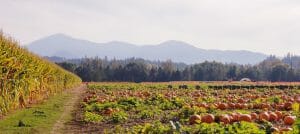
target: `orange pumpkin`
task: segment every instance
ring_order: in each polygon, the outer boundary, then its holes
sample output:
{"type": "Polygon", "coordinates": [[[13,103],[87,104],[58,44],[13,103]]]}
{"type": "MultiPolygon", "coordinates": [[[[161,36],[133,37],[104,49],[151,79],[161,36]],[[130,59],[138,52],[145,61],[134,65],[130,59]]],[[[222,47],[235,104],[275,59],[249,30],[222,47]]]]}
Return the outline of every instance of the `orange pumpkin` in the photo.
{"type": "Polygon", "coordinates": [[[295,121],[296,117],[294,116],[285,116],[284,119],[284,124],[287,125],[293,125],[295,121]]]}
{"type": "Polygon", "coordinates": [[[259,118],[262,122],[264,120],[269,121],[269,114],[267,112],[263,112],[259,114],[259,118]]]}
{"type": "Polygon", "coordinates": [[[274,121],[278,120],[277,114],[276,114],[272,112],[270,113],[269,114],[269,121],[274,121]]]}
{"type": "Polygon", "coordinates": [[[255,109],[260,109],[261,107],[261,105],[259,104],[254,104],[253,107],[255,109]]]}
{"type": "Polygon", "coordinates": [[[112,108],[108,108],[104,110],[104,114],[107,115],[111,115],[113,113],[113,109],[112,108]]]}
{"type": "Polygon", "coordinates": [[[245,114],[241,114],[239,120],[242,121],[251,122],[251,115],[245,114]]]}
{"type": "Polygon", "coordinates": [[[275,113],[277,116],[278,120],[280,120],[281,119],[283,115],[282,112],[278,111],[275,111],[275,113]]]}
{"type": "Polygon", "coordinates": [[[259,118],[257,114],[255,113],[251,113],[250,115],[252,120],[257,120],[259,118]]]}
{"type": "Polygon", "coordinates": [[[232,120],[230,121],[233,122],[239,121],[239,119],[240,115],[236,113],[231,113],[232,120]]]}
{"type": "Polygon", "coordinates": [[[235,108],[235,104],[233,103],[228,103],[228,107],[231,109],[234,109],[235,108]]]}
{"type": "Polygon", "coordinates": [[[221,115],[220,118],[220,122],[223,122],[225,124],[229,124],[231,122],[230,117],[229,115],[225,114],[226,115],[221,115]]]}
{"type": "Polygon", "coordinates": [[[292,103],[291,102],[287,102],[285,103],[284,104],[284,108],[287,110],[292,110],[292,103]]]}
{"type": "Polygon", "coordinates": [[[239,103],[245,103],[246,101],[244,99],[240,98],[238,100],[239,103]]]}
{"type": "Polygon", "coordinates": [[[277,110],[284,110],[284,105],[282,104],[277,104],[276,107],[277,110]]]}
{"type": "Polygon", "coordinates": [[[244,104],[241,104],[241,109],[245,109],[249,107],[248,106],[245,102],[244,104]]]}
{"type": "Polygon", "coordinates": [[[261,108],[264,109],[270,109],[271,107],[271,105],[269,104],[261,104],[261,108]]]}
{"type": "Polygon", "coordinates": [[[242,105],[240,103],[236,103],[235,106],[235,108],[240,109],[242,108],[242,105]]]}
{"type": "Polygon", "coordinates": [[[227,109],[227,104],[225,103],[220,103],[218,106],[218,107],[220,110],[224,110],[227,109]]]}
{"type": "Polygon", "coordinates": [[[214,115],[210,114],[203,116],[201,121],[205,123],[213,123],[215,119],[214,115]]]}
{"type": "Polygon", "coordinates": [[[189,122],[191,125],[199,123],[201,120],[201,116],[199,115],[193,115],[189,118],[189,122]]]}

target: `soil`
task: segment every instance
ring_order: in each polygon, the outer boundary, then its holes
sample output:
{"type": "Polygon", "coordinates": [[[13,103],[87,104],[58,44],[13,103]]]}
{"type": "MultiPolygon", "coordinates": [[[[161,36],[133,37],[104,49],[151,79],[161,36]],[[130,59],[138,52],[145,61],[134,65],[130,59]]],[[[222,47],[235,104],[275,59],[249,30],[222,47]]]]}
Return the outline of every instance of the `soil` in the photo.
{"type": "Polygon", "coordinates": [[[54,134],[65,133],[65,129],[67,128],[68,116],[69,118],[72,114],[75,109],[76,111],[76,107],[80,101],[82,95],[82,93],[83,95],[86,88],[85,84],[71,90],[65,91],[68,92],[70,95],[71,93],[71,98],[67,100],[67,101],[64,106],[64,111],[60,117],[59,120],[57,120],[52,129],[51,134],[54,134]]]}

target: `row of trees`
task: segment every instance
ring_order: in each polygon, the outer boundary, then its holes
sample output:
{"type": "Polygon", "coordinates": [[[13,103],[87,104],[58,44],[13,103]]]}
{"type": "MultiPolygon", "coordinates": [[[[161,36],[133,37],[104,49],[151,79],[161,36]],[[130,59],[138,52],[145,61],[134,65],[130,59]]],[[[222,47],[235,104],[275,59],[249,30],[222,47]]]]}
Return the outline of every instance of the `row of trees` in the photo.
{"type": "Polygon", "coordinates": [[[70,71],[75,73],[83,79],[83,81],[130,81],[134,82],[151,81],[155,82],[158,81],[209,81],[235,80],[239,80],[246,77],[256,81],[300,81],[300,58],[296,56],[288,55],[281,60],[272,55],[257,65],[249,65],[227,64],[216,62],[209,62],[207,61],[199,64],[187,65],[180,63],[174,63],[170,60],[162,62],[156,62],[133,58],[124,60],[110,60],[98,58],[86,58],[58,63],[57,64],[70,71]]]}

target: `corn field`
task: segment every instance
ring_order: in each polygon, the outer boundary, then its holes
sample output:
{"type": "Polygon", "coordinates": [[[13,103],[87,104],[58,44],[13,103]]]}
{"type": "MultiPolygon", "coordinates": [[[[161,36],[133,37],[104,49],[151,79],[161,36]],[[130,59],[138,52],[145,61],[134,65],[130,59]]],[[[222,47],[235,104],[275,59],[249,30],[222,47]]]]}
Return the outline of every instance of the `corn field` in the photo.
{"type": "Polygon", "coordinates": [[[19,46],[17,42],[11,38],[6,36],[0,31],[0,116],[5,115],[8,111],[13,109],[22,108],[29,104],[36,103],[56,93],[58,93],[66,89],[76,86],[81,83],[81,79],[77,76],[71,73],[66,71],[55,64],[50,62],[35,55],[31,53],[27,50],[19,46]]]}

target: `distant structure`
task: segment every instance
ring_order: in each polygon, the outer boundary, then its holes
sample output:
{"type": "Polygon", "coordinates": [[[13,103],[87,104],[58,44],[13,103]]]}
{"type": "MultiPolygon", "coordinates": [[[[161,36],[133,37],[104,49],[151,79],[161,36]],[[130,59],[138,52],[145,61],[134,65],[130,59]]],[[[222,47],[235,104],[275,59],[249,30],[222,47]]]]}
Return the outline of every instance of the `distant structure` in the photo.
{"type": "Polygon", "coordinates": [[[243,78],[239,81],[244,82],[251,82],[251,79],[247,78],[243,78]]]}

